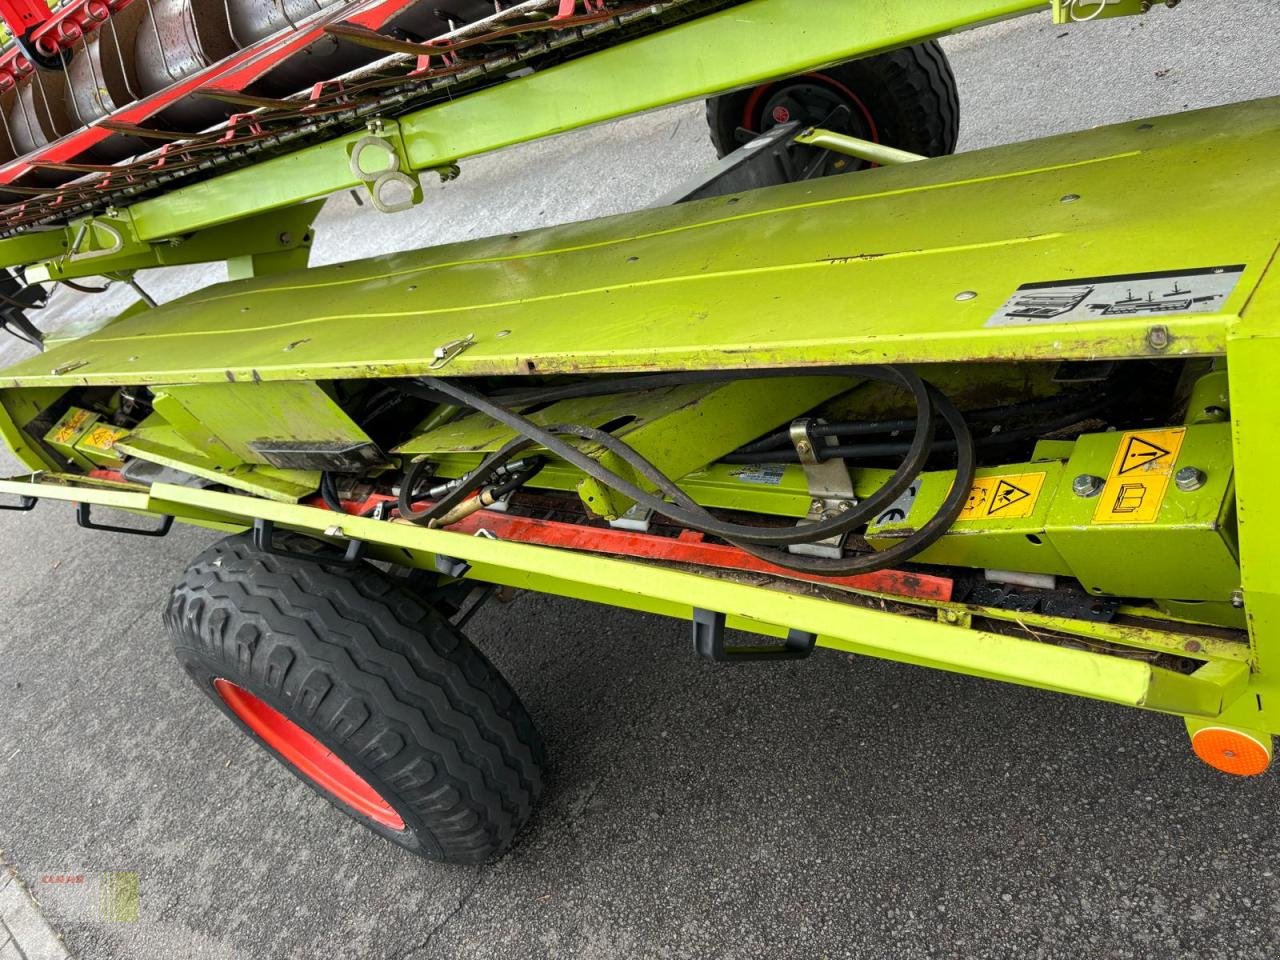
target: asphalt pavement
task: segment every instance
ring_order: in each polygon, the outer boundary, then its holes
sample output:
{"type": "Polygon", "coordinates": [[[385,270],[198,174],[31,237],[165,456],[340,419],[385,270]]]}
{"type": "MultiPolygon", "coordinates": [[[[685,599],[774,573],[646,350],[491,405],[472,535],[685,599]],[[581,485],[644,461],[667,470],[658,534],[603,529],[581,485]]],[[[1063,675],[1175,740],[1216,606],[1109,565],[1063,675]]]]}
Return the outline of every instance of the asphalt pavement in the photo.
{"type": "MultiPolygon", "coordinates": [[[[186,528],[159,542],[81,532],[67,507],[42,505],[31,515],[0,513],[0,846],[77,957],[310,958],[941,957],[1273,958],[1280,954],[1280,778],[1228,779],[1194,760],[1178,720],[1066,697],[825,652],[799,664],[722,667],[693,658],[687,624],[529,594],[484,608],[469,632],[519,692],[550,746],[547,796],[515,851],[486,868],[426,864],[354,826],[241,736],[192,686],[173,660],[159,617],[171,581],[213,535],[186,528]],[[137,875],[137,920],[112,918],[55,888],[56,879],[110,874],[137,875]]],[[[1280,94],[1280,13],[1270,0],[1188,0],[1173,11],[1065,30],[1040,17],[1004,23],[946,41],[962,88],[962,150],[1224,101],[1280,94]]],[[[711,160],[700,104],[683,106],[476,159],[455,183],[428,186],[428,203],[389,220],[338,196],[321,215],[317,262],[641,208],[711,160]]],[[[57,323],[121,307],[130,297],[123,289],[87,302],[59,291],[51,314],[57,323]]],[[[164,300],[208,276],[204,270],[142,278],[164,300]]]]}

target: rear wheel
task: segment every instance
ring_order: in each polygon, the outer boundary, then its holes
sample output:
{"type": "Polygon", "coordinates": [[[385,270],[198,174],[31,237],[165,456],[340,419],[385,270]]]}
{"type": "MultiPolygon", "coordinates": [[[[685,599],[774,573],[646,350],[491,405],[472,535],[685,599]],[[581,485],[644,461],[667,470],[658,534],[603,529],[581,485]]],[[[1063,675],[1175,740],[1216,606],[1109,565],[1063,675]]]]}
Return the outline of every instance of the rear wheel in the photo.
{"type": "MultiPolygon", "coordinates": [[[[735,151],[749,135],[763,133],[775,126],[796,120],[803,125],[823,125],[842,133],[927,156],[940,156],[954,152],[958,137],[959,104],[956,80],[945,55],[938,43],[931,41],[708,99],[707,114],[713,144],[721,157],[735,151]]],[[[831,154],[826,161],[822,175],[854,171],[869,166],[862,160],[831,154]]]]}
{"type": "Polygon", "coordinates": [[[530,718],[505,680],[470,642],[402,584],[368,564],[345,565],[317,540],[277,535],[276,542],[315,557],[311,560],[263,553],[248,536],[227,537],[200,555],[173,589],[165,618],[179,660],[198,686],[233,721],[311,787],[357,821],[402,847],[434,860],[478,864],[506,849],[529,817],[541,788],[542,744],[530,718]]]}

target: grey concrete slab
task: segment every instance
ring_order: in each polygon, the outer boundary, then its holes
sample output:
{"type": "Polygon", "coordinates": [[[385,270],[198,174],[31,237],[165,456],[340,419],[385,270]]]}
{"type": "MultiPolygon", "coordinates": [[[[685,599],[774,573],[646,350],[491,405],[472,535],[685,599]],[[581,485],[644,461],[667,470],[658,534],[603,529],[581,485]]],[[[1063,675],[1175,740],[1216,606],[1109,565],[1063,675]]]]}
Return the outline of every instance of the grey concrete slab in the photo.
{"type": "MultiPolygon", "coordinates": [[[[524,698],[551,749],[547,796],[520,845],[501,862],[478,870],[425,865],[353,826],[237,734],[194,690],[172,661],[158,616],[171,580],[211,535],[186,529],[159,543],[83,533],[67,509],[42,505],[32,517],[0,513],[0,833],[7,853],[28,880],[52,870],[131,870],[141,874],[141,917],[135,924],[55,917],[77,957],[116,957],[583,957],[961,957],[1272,958],[1280,951],[1278,780],[1230,780],[1197,763],[1176,720],[1073,699],[827,653],[790,666],[723,668],[692,659],[685,624],[528,595],[481,612],[470,631],[524,698]]],[[[1014,21],[946,41],[963,89],[965,149],[1233,99],[1279,94],[1277,8],[1264,0],[1189,0],[1172,12],[1066,30],[1040,19],[1014,21]]],[[[641,207],[710,159],[699,105],[687,105],[470,161],[458,182],[429,188],[425,206],[387,220],[338,197],[323,212],[317,260],[324,261],[641,207]]],[[[164,299],[206,276],[196,269],[143,280],[164,299]]],[[[61,291],[55,313],[64,317],[92,308],[61,291]]]]}
{"type": "Polygon", "coordinates": [[[10,954],[26,960],[69,960],[68,952],[42,913],[39,906],[24,885],[12,875],[8,868],[0,864],[0,873],[4,874],[6,882],[0,885],[0,960],[10,954]]]}

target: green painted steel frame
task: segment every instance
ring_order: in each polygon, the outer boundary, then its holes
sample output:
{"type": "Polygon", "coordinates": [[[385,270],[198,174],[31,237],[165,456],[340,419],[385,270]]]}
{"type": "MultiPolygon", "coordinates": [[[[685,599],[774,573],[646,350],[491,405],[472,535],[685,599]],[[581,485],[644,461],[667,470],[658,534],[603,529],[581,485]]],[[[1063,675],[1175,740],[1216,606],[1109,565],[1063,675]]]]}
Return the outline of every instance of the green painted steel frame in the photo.
{"type": "Polygon", "coordinates": [[[433,570],[436,555],[469,563],[468,578],[690,620],[695,608],[724,612],[732,628],[779,638],[793,628],[816,634],[822,647],[1196,718],[1216,718],[1245,691],[1249,665],[1234,657],[1203,654],[1203,664],[1190,675],[1155,666],[1149,662],[948,624],[943,617],[886,612],[875,605],[833,601],[795,590],[673,570],[636,562],[424,528],[407,523],[346,516],[336,525],[333,513],[316,507],[270,502],[242,495],[155,483],[148,491],[40,483],[38,476],[29,482],[0,481],[0,494],[37,495],[47,499],[88,502],[233,526],[263,519],[323,538],[364,540],[372,557],[433,570]]]}
{"type": "MultiPolygon", "coordinates": [[[[810,0],[749,0],[742,4],[585,57],[425,108],[398,120],[377,120],[371,125],[412,172],[447,169],[459,159],[600,122],[835,63],[1001,19],[1045,10],[1044,0],[967,0],[945,4],[922,0],[814,2],[810,0]]],[[[141,201],[115,214],[128,222],[128,233],[144,243],[169,240],[366,184],[351,168],[350,151],[370,131],[360,131],[141,201]]],[[[0,241],[0,265],[19,265],[61,257],[80,225],[63,230],[31,233],[0,241]]],[[[236,255],[235,245],[228,245],[217,259],[236,255]]]]}

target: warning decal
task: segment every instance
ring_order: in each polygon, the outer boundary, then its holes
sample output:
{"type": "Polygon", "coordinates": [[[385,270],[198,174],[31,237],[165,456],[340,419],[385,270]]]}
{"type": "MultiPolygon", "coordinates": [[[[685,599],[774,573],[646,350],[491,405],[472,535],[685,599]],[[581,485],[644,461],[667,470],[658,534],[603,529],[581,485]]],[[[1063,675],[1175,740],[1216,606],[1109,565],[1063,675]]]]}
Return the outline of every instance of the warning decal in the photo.
{"type": "Polygon", "coordinates": [[[1151,523],[1157,520],[1185,434],[1185,427],[1125,433],[1121,438],[1115,458],[1098,499],[1093,519],[1093,523],[1151,523]]]}
{"type": "Polygon", "coordinates": [[[1161,461],[1172,456],[1172,452],[1140,434],[1129,434],[1121,451],[1117,475],[1123,475],[1138,470],[1149,470],[1161,461]]]}
{"type": "Polygon", "coordinates": [[[1015,519],[1026,518],[1033,513],[1046,477],[1045,472],[1027,474],[994,476],[975,479],[965,506],[956,521],[998,519],[1015,519]]]}

